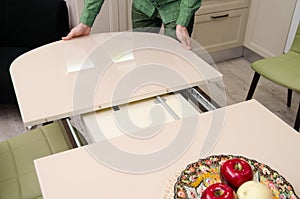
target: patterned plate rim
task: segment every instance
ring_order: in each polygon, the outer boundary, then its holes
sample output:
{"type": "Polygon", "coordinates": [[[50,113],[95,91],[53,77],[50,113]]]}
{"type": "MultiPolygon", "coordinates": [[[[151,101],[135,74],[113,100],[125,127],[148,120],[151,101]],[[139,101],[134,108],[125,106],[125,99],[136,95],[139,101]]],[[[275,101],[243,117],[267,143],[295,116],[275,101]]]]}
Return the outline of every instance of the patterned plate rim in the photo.
{"type": "Polygon", "coordinates": [[[291,187],[291,190],[297,199],[300,199],[298,195],[296,194],[295,190],[290,182],[288,182],[284,176],[283,176],[277,171],[271,168],[271,167],[264,163],[262,163],[254,159],[251,159],[241,155],[230,155],[232,154],[226,155],[223,154],[219,155],[211,155],[205,158],[201,158],[194,162],[190,163],[186,166],[184,170],[181,171],[174,186],[174,197],[172,198],[176,199],[176,192],[177,194],[176,186],[180,183],[180,179],[181,177],[184,173],[187,168],[196,163],[202,161],[210,160],[216,158],[220,159],[225,158],[230,159],[234,158],[238,158],[245,159],[245,160],[253,162],[253,163],[262,164],[273,174],[275,173],[279,174],[283,181],[283,185],[284,184],[287,186],[291,187]]]}

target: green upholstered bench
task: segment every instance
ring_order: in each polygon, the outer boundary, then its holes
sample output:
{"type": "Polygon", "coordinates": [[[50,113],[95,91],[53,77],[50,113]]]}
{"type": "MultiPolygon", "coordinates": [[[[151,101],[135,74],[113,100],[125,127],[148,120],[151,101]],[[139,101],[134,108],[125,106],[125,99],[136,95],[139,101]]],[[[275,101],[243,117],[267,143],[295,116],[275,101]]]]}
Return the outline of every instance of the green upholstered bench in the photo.
{"type": "Polygon", "coordinates": [[[6,141],[0,142],[0,199],[41,199],[42,196],[34,165],[33,160],[42,157],[67,150],[72,148],[71,143],[68,138],[65,130],[61,122],[56,122],[34,129],[12,138],[6,141]]]}

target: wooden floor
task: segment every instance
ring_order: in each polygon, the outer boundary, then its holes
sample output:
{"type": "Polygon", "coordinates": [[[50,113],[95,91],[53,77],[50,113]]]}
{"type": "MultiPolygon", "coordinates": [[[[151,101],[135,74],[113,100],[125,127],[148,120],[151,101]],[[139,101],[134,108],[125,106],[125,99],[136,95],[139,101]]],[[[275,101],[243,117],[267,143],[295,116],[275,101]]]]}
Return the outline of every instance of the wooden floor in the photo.
{"type": "MultiPolygon", "coordinates": [[[[250,62],[243,58],[236,59],[218,63],[216,64],[218,69],[223,75],[223,83],[225,86],[226,100],[226,104],[229,105],[241,102],[245,100],[252,78],[253,72],[250,67],[250,62]]],[[[254,98],[274,113],[289,125],[292,126],[294,125],[294,121],[299,103],[300,96],[298,92],[293,95],[292,105],[289,109],[286,105],[287,89],[277,85],[261,77],[258,86],[254,94],[254,98]]],[[[11,137],[21,133],[25,131],[17,106],[13,105],[0,105],[0,141],[8,139],[11,137]]],[[[247,115],[245,113],[245,119],[247,119],[247,115]]]]}
{"type": "MultiPolygon", "coordinates": [[[[292,104],[290,108],[286,106],[287,98],[287,89],[261,77],[258,84],[253,97],[254,98],[292,127],[294,126],[294,122],[298,108],[300,96],[299,93],[294,92],[292,100],[292,104]]],[[[250,66],[250,62],[243,58],[239,58],[233,60],[227,61],[217,64],[218,69],[223,75],[223,80],[225,85],[226,93],[227,105],[237,103],[245,100],[254,73],[250,66]]],[[[246,116],[245,114],[245,119],[247,119],[246,116]]]]}

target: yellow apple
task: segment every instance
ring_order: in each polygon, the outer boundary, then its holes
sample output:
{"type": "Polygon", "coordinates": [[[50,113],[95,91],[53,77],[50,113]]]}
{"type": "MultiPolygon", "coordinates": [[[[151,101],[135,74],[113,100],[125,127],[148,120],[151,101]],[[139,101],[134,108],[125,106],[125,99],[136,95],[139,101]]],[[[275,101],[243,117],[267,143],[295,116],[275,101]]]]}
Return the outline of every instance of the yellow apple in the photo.
{"type": "Polygon", "coordinates": [[[270,189],[265,185],[261,183],[253,181],[249,181],[244,183],[238,188],[237,193],[238,199],[272,199],[274,198],[272,193],[270,189]]]}

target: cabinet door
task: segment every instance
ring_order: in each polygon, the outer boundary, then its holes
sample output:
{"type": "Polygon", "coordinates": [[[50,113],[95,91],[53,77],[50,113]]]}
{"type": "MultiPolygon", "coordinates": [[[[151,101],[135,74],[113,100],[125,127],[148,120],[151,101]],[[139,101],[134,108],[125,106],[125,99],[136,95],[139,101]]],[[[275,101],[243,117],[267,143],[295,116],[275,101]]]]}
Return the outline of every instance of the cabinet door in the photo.
{"type": "Polygon", "coordinates": [[[209,14],[199,15],[195,17],[195,24],[193,33],[192,37],[200,44],[209,52],[212,52],[222,50],[239,46],[243,46],[244,34],[246,25],[247,15],[247,9],[239,9],[235,10],[231,10],[220,12],[213,13],[209,14]]]}
{"type": "Polygon", "coordinates": [[[296,2],[296,0],[252,0],[251,2],[249,16],[244,45],[251,50],[264,57],[270,57],[282,54],[283,53],[291,22],[296,2]]]}

